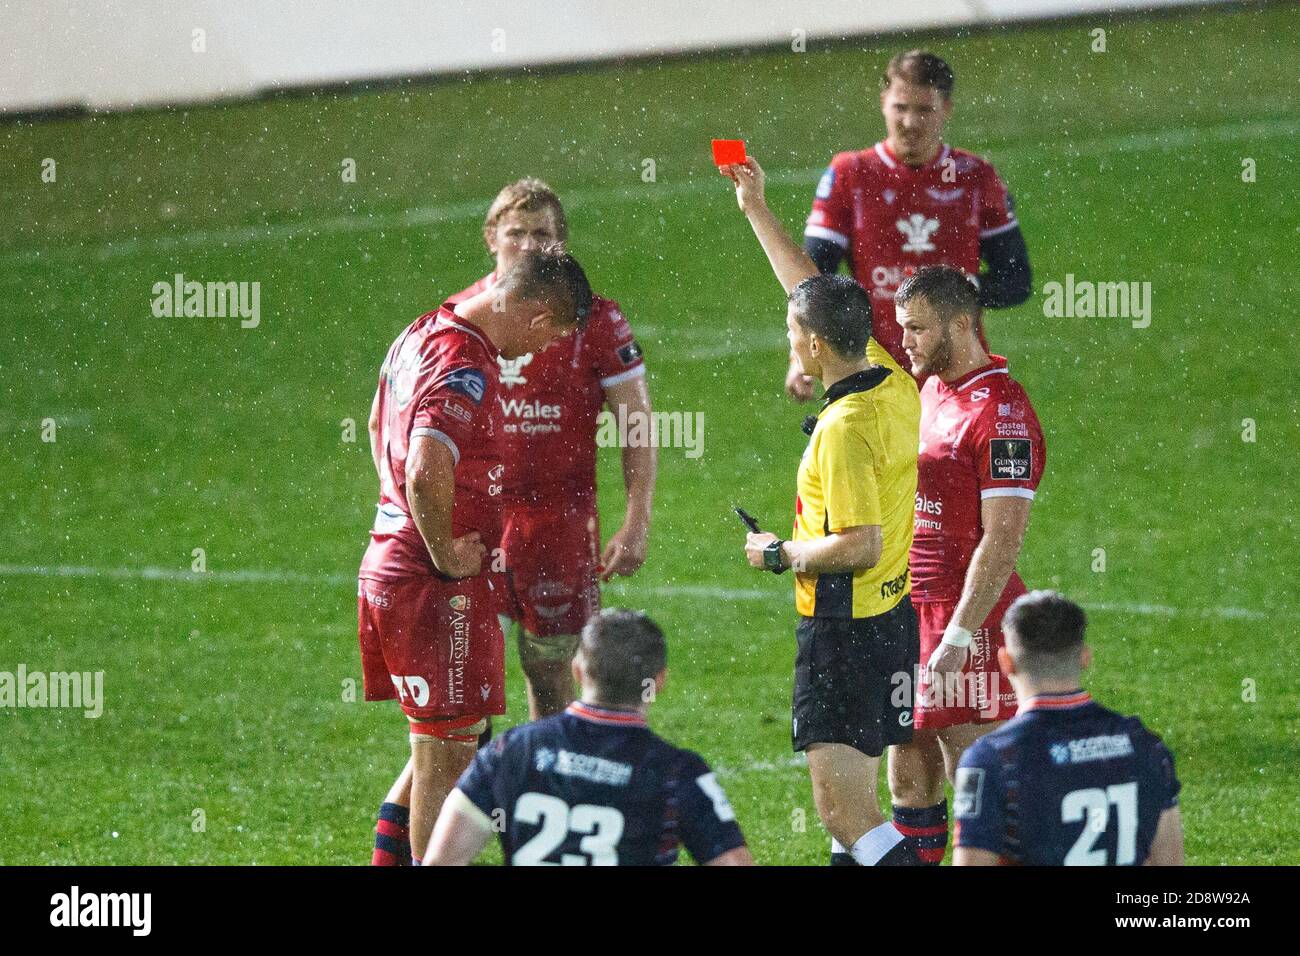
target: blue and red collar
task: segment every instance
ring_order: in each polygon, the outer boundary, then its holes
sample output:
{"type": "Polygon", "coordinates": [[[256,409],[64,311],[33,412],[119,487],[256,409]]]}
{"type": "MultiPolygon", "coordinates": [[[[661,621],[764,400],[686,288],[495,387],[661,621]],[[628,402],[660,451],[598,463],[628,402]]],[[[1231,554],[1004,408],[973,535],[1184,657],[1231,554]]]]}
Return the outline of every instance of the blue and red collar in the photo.
{"type": "Polygon", "coordinates": [[[1042,693],[1029,698],[1021,702],[1017,711],[1017,715],[1038,710],[1062,710],[1078,708],[1092,703],[1092,699],[1087,691],[1080,690],[1061,693],[1042,693]]]}
{"type": "Polygon", "coordinates": [[[575,701],[566,708],[566,713],[600,724],[612,726],[630,726],[643,727],[647,726],[645,718],[640,712],[602,707],[579,701],[575,701]]]}

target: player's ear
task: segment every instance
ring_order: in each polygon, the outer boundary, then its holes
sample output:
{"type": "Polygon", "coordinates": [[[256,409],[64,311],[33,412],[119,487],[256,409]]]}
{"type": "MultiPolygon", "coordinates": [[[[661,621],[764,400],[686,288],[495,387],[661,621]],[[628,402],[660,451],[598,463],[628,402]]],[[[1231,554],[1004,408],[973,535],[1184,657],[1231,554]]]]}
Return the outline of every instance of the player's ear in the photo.
{"type": "Polygon", "coordinates": [[[571,663],[571,671],[575,684],[581,687],[583,683],[583,668],[581,651],[579,650],[575,655],[571,663]]]}
{"type": "Polygon", "coordinates": [[[951,117],[953,110],[953,103],[950,97],[943,99],[941,110],[945,123],[951,117]]]}
{"type": "Polygon", "coordinates": [[[1086,670],[1091,666],[1092,660],[1092,649],[1090,645],[1084,644],[1081,649],[1080,658],[1081,668],[1086,670]]]}
{"type": "Polygon", "coordinates": [[[661,693],[666,682],[667,672],[667,668],[663,668],[654,678],[655,692],[656,696],[661,693]]]}
{"type": "Polygon", "coordinates": [[[997,648],[997,657],[999,665],[1003,672],[1009,675],[1016,672],[1013,658],[1005,646],[997,648]]]}

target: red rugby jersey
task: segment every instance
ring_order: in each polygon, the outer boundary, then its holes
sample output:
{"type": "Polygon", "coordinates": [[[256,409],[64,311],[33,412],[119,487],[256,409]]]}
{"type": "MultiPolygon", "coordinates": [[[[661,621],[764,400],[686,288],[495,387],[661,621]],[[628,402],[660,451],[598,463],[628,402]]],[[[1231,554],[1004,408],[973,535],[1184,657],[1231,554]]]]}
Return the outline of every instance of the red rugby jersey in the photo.
{"type": "Polygon", "coordinates": [[[490,551],[501,538],[501,504],[505,470],[500,447],[501,424],[498,403],[498,351],[482,330],[454,313],[452,302],[415,320],[391,345],[381,370],[379,388],[380,446],[380,499],[370,542],[360,569],[361,577],[391,579],[437,573],[425,544],[411,517],[406,495],[406,460],[412,438],[421,435],[443,442],[451,451],[455,462],[452,534],[457,537],[477,530],[490,551]]]}
{"type": "Polygon", "coordinates": [[[833,241],[844,249],[854,278],[872,295],[873,334],[905,370],[911,367],[902,348],[902,332],[895,320],[893,295],[903,280],[922,265],[941,264],[957,267],[977,278],[980,264],[979,240],[1016,228],[1017,224],[1008,190],[991,164],[970,152],[943,145],[933,162],[917,169],[900,162],[883,140],[870,149],[837,154],[820,180],[804,235],[833,241]]]}
{"type": "MultiPolygon", "coordinates": [[[[502,418],[502,454],[509,465],[505,479],[506,505],[583,502],[595,498],[597,417],[605,404],[605,389],[645,373],[641,350],[616,301],[593,295],[592,311],[584,329],[551,342],[543,350],[511,360],[498,358],[501,386],[497,399],[502,418]]],[[[491,287],[495,274],[490,274],[450,299],[459,302],[491,287]]]]}
{"type": "MultiPolygon", "coordinates": [[[[1022,386],[1008,375],[1006,359],[991,355],[990,364],[948,384],[931,375],[921,388],[921,420],[914,536],[910,557],[913,602],[958,600],[973,553],[983,535],[980,505],[987,497],[1014,496],[1033,499],[1045,468],[1046,454],[1042,430],[1036,414],[1022,386]]],[[[1014,571],[1007,586],[1020,583],[1014,571]]]]}

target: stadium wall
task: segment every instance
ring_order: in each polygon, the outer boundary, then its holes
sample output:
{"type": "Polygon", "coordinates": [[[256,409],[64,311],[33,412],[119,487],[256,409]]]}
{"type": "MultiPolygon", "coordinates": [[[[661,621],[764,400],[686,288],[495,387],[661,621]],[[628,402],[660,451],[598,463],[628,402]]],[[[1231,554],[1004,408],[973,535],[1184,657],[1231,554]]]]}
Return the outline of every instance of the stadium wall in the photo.
{"type": "Polygon", "coordinates": [[[653,0],[644,4],[605,0],[125,0],[0,0],[0,113],[27,113],[70,109],[117,110],[249,97],[279,90],[482,70],[500,70],[794,42],[798,30],[807,41],[914,29],[988,25],[1022,20],[1205,4],[1203,0],[825,0],[795,5],[788,0],[701,3],[697,0],[653,0]]]}

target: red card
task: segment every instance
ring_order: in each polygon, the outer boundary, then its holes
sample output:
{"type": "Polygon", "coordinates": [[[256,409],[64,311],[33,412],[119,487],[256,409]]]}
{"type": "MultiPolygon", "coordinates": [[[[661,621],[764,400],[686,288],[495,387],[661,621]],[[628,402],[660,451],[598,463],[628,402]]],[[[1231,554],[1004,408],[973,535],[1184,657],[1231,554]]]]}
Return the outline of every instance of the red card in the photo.
{"type": "Polygon", "coordinates": [[[719,167],[727,165],[743,163],[746,159],[744,140],[713,139],[712,144],[713,162],[719,167]]]}

